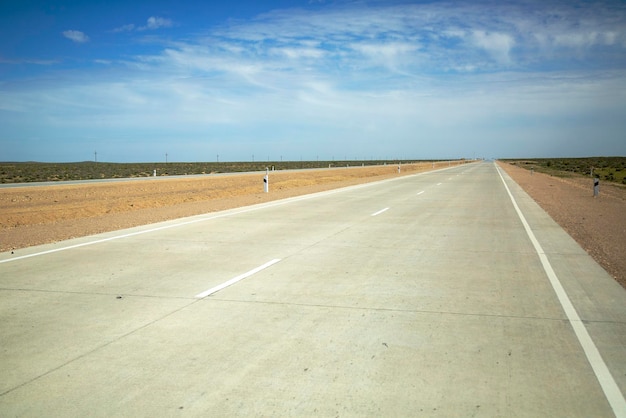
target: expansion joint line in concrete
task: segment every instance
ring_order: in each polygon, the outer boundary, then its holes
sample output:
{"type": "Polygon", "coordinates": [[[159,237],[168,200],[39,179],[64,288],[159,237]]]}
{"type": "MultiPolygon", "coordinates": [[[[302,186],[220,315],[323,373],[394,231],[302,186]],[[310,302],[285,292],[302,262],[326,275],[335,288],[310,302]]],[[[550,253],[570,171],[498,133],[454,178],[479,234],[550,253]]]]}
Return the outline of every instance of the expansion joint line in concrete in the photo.
{"type": "Polygon", "coordinates": [[[221,298],[217,297],[210,300],[214,301],[245,304],[264,304],[268,305],[313,308],[321,308],[341,310],[366,311],[398,313],[406,313],[413,314],[458,316],[465,317],[497,318],[501,319],[522,320],[559,322],[568,321],[564,318],[514,315],[512,315],[464,312],[446,311],[430,310],[403,308],[397,308],[362,306],[338,305],[297,302],[290,302],[266,300],[253,300],[243,299],[221,298]]]}
{"type": "Polygon", "coordinates": [[[38,380],[55,372],[70,364],[75,362],[89,355],[99,351],[119,341],[144,329],[191,306],[196,303],[200,302],[200,299],[193,299],[188,303],[169,312],[142,325],[137,327],[126,333],[97,346],[48,370],[41,374],[19,384],[0,393],[0,397],[4,396],[28,384],[38,380]]]}

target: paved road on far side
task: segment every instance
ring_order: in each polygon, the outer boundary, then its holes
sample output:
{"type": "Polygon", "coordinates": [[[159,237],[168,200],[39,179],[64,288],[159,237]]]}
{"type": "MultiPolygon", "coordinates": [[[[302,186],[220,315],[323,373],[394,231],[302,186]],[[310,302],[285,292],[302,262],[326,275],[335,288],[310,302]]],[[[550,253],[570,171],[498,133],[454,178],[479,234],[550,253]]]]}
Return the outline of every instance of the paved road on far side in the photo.
{"type": "Polygon", "coordinates": [[[351,416],[624,417],[626,382],[626,292],[493,163],[485,162],[136,228],[0,254],[0,416],[351,416]]]}

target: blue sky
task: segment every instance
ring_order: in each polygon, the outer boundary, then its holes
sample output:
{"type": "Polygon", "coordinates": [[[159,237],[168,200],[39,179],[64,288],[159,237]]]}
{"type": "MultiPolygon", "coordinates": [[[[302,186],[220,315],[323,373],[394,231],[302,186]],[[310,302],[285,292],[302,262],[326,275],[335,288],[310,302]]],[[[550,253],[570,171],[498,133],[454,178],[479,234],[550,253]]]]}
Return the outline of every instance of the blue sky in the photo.
{"type": "Polygon", "coordinates": [[[96,150],[100,161],[123,162],[165,161],[200,161],[269,160],[391,159],[564,157],[626,155],[626,3],[621,1],[477,1],[457,2],[337,0],[203,2],[199,1],[52,1],[4,0],[0,5],[0,161],[81,161],[93,159],[96,150]]]}

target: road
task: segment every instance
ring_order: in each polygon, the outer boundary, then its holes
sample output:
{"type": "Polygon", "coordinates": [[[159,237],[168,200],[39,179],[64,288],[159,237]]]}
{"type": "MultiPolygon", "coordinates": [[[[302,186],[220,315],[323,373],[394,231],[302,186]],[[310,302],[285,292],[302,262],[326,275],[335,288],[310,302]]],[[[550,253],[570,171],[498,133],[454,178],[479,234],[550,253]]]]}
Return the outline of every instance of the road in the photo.
{"type": "Polygon", "coordinates": [[[598,265],[494,163],[484,162],[100,235],[0,254],[0,416],[239,416],[610,417],[626,415],[626,292],[598,265]]]}

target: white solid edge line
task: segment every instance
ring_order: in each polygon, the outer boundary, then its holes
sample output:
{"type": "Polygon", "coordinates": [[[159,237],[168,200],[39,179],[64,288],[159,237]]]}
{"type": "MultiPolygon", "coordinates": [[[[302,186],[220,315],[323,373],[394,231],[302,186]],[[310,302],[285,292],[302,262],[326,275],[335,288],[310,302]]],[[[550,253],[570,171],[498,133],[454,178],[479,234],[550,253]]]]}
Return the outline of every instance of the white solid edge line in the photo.
{"type": "Polygon", "coordinates": [[[274,259],[258,267],[240,275],[233,278],[219,285],[209,289],[196,295],[195,298],[201,299],[213,294],[227,287],[255,274],[262,270],[267,268],[274,264],[278,263],[282,259],[274,259]]]}
{"type": "Polygon", "coordinates": [[[376,216],[388,210],[390,208],[388,207],[383,209],[382,209],[376,212],[371,215],[372,217],[375,216],[376,216]]]}
{"type": "Polygon", "coordinates": [[[543,267],[567,317],[574,331],[597,378],[608,401],[612,408],[616,418],[626,418],[626,401],[620,389],[614,379],[591,337],[585,327],[552,267],[546,255],[521,211],[502,175],[499,168],[496,166],[497,171],[501,179],[526,232],[530,239],[539,257],[543,267]]]}
{"type": "Polygon", "coordinates": [[[420,195],[424,193],[424,191],[421,191],[416,194],[419,195],[420,195]]]}

